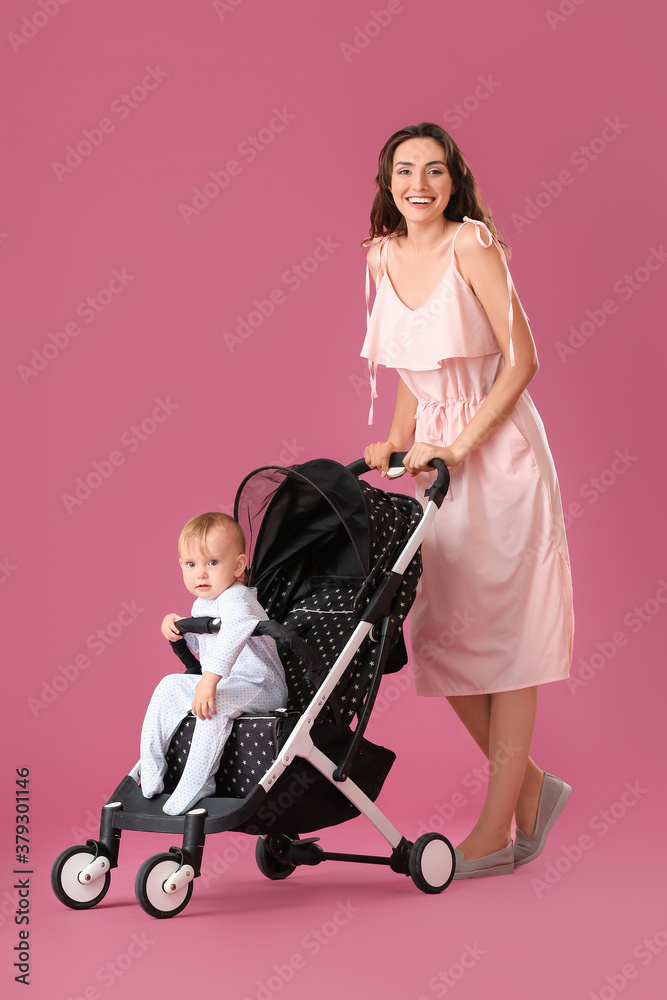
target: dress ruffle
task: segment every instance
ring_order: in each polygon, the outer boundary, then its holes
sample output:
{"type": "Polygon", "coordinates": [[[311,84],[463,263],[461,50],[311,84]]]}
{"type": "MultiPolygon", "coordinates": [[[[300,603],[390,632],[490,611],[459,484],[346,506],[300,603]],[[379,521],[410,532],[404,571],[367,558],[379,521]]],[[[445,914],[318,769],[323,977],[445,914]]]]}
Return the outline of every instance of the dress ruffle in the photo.
{"type": "Polygon", "coordinates": [[[465,217],[452,242],[450,263],[433,291],[421,306],[413,311],[398,298],[387,270],[387,244],[394,234],[376,238],[370,244],[379,243],[376,294],[373,310],[369,312],[370,270],[366,264],[367,331],[360,355],[368,360],[371,388],[371,413],[368,423],[372,423],[373,400],[377,397],[377,366],[416,371],[426,371],[438,369],[442,361],[452,358],[477,357],[500,353],[500,349],[483,307],[456,267],[454,256],[454,243],[465,221],[474,224],[477,237],[482,246],[487,247],[496,242],[506,268],[509,298],[510,363],[514,363],[512,337],[512,283],[504,252],[483,222],[465,217]],[[489,243],[481,238],[480,231],[488,233],[489,243]]]}

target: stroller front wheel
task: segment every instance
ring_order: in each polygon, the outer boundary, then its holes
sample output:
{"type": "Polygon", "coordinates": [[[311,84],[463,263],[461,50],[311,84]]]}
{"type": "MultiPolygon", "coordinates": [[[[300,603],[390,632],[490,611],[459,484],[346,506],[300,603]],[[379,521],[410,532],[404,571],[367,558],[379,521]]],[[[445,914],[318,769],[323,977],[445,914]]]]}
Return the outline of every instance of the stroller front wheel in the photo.
{"type": "Polygon", "coordinates": [[[181,867],[178,857],[171,853],[161,853],[148,858],[140,868],[135,879],[135,892],[138,903],[148,914],[158,919],[172,917],[181,912],[189,902],[192,895],[193,885],[191,881],[174,892],[165,892],[164,883],[181,867]]]}
{"type": "Polygon", "coordinates": [[[456,857],[451,843],[443,835],[436,833],[427,833],[417,839],[410,852],[409,859],[409,873],[416,886],[423,892],[433,894],[442,892],[451,882],[454,876],[456,857]]]}
{"type": "Polygon", "coordinates": [[[91,908],[101,901],[108,891],[111,878],[109,871],[89,883],[80,882],[78,876],[95,858],[95,853],[89,846],[77,845],[64,850],[54,862],[51,873],[51,885],[55,895],[64,904],[75,909],[91,908]]]}

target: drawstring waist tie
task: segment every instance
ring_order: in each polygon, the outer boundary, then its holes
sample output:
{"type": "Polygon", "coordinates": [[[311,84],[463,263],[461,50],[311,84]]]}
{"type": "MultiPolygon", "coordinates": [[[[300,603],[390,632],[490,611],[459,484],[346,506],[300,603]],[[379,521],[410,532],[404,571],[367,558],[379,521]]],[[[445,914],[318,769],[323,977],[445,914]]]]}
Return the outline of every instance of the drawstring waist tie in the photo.
{"type": "Polygon", "coordinates": [[[480,405],[484,401],[485,395],[463,395],[456,397],[447,397],[444,401],[419,399],[415,415],[415,420],[421,420],[425,432],[433,442],[438,442],[444,447],[447,443],[446,439],[447,423],[447,407],[459,407],[463,405],[480,405]]]}
{"type": "MultiPolygon", "coordinates": [[[[486,395],[472,394],[455,397],[453,396],[447,397],[444,401],[419,399],[415,415],[416,421],[421,421],[425,435],[429,438],[429,443],[437,443],[441,446],[447,446],[447,409],[453,407],[459,408],[463,405],[481,405],[486,395]]],[[[445,502],[453,499],[452,479],[456,479],[457,470],[461,467],[457,467],[451,471],[450,487],[445,497],[445,502]]]]}

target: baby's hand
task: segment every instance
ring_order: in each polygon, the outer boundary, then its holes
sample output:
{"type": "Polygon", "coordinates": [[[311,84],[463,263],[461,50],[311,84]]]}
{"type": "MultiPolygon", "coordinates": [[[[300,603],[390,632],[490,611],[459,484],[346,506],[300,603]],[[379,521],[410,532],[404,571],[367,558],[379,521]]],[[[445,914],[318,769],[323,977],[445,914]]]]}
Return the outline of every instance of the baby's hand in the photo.
{"type": "Polygon", "coordinates": [[[215,697],[217,684],[220,679],[218,675],[205,671],[195,690],[192,706],[193,713],[199,718],[203,720],[211,719],[213,715],[217,714],[215,707],[215,697]]]}
{"type": "Polygon", "coordinates": [[[173,613],[166,616],[163,620],[161,627],[162,634],[171,642],[175,642],[182,638],[182,636],[174,626],[174,622],[179,620],[184,617],[173,613]]]}

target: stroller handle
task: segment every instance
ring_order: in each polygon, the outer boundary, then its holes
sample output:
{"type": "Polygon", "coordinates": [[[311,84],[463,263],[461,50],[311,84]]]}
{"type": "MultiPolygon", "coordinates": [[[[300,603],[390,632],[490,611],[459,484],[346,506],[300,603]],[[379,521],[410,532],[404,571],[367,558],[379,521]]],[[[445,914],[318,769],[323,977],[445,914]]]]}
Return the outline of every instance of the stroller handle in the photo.
{"type": "MultiPolygon", "coordinates": [[[[449,471],[445,463],[441,459],[435,458],[428,465],[437,471],[438,475],[432,486],[425,491],[425,496],[440,506],[449,489],[450,477],[449,471]]],[[[371,470],[363,458],[353,462],[347,466],[348,471],[357,476],[362,475],[371,470]]],[[[390,455],[389,462],[389,470],[403,468],[403,461],[407,452],[395,452],[390,455]]]]}

